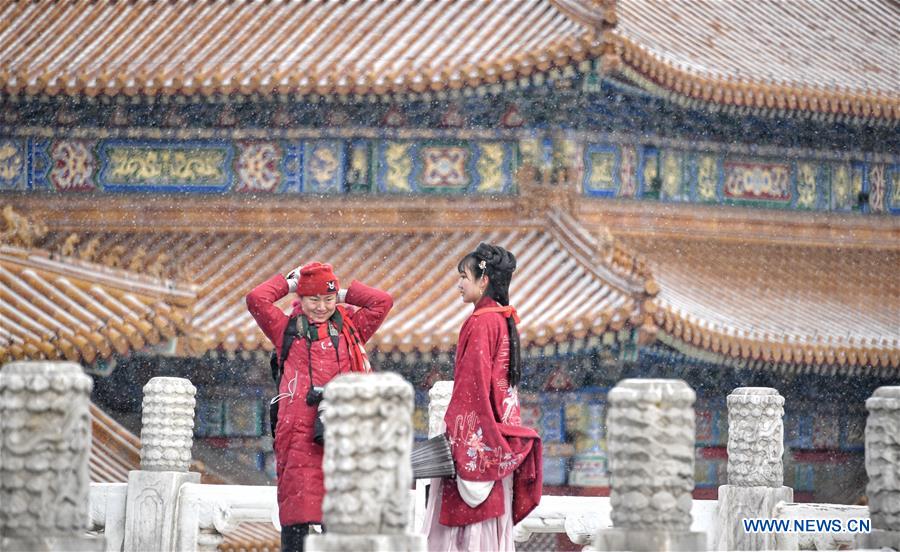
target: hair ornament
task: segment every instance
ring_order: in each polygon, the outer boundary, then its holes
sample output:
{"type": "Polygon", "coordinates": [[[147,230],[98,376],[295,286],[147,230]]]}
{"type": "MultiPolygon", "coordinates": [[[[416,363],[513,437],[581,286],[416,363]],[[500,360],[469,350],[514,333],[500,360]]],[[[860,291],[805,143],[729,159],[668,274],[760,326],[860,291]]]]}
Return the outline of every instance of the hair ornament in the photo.
{"type": "Polygon", "coordinates": [[[485,271],[487,265],[486,260],[481,260],[478,265],[479,268],[483,271],[485,271]]]}

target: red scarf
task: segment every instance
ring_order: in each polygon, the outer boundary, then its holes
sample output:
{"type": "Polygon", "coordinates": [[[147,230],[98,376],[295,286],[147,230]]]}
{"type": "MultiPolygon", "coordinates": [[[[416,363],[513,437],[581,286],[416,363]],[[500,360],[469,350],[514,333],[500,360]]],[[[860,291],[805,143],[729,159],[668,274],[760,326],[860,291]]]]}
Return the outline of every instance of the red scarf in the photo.
{"type": "MultiPolygon", "coordinates": [[[[363,343],[359,337],[358,332],[353,323],[351,317],[352,311],[339,305],[335,307],[340,314],[342,319],[341,334],[347,342],[350,355],[350,370],[353,372],[359,372],[366,373],[371,372],[371,365],[363,343]]],[[[303,314],[301,304],[299,300],[295,300],[292,305],[291,318],[297,317],[303,314]]],[[[317,327],[316,331],[320,339],[328,336],[326,331],[324,337],[317,327]]]]}
{"type": "Polygon", "coordinates": [[[514,307],[510,306],[499,306],[495,307],[485,307],[475,310],[472,316],[475,316],[487,313],[496,312],[500,313],[506,318],[512,317],[514,321],[517,325],[520,324],[520,320],[514,307]]]}

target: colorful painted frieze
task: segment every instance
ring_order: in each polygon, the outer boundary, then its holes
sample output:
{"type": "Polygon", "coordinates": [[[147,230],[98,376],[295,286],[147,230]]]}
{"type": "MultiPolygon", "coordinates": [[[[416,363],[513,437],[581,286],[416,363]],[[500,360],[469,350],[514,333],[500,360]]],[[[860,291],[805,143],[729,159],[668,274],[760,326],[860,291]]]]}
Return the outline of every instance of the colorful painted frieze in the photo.
{"type": "Polygon", "coordinates": [[[840,426],[838,416],[833,414],[820,412],[813,418],[811,439],[813,449],[820,449],[837,450],[840,445],[840,426]]]}
{"type": "Polygon", "coordinates": [[[80,140],[62,140],[54,142],[50,149],[51,166],[49,173],[49,179],[56,191],[89,191],[95,189],[94,176],[96,161],[93,150],[93,143],[80,140]]]}
{"type": "Polygon", "coordinates": [[[592,487],[604,487],[609,485],[608,457],[606,451],[594,451],[576,454],[572,462],[572,467],[569,477],[569,484],[573,486],[592,487]]]}
{"type": "Polygon", "coordinates": [[[698,449],[694,465],[694,470],[695,486],[698,488],[709,488],[719,486],[721,481],[719,477],[720,467],[724,464],[723,460],[706,458],[699,454],[700,451],[698,449]]]}
{"type": "MultiPolygon", "coordinates": [[[[233,149],[230,144],[209,142],[172,142],[109,140],[99,144],[96,149],[99,159],[99,169],[96,180],[99,188],[109,192],[132,191],[199,191],[224,192],[230,188],[233,177],[230,165],[233,155],[233,149]]],[[[75,144],[71,149],[57,152],[55,145],[51,151],[55,166],[51,170],[51,180],[57,189],[61,189],[63,178],[74,187],[73,174],[77,174],[78,167],[92,167],[93,153],[84,145],[75,144]],[[60,159],[64,157],[73,168],[67,169],[63,173],[60,159]],[[80,162],[81,157],[88,158],[91,162],[80,162]]],[[[85,170],[86,187],[92,188],[96,185],[85,170]]]]}
{"type": "Polygon", "coordinates": [[[876,163],[869,165],[868,169],[867,178],[868,207],[874,213],[881,213],[885,211],[885,198],[887,191],[887,183],[886,179],[887,175],[886,166],[883,164],[876,163]]]}
{"type": "Polygon", "coordinates": [[[220,399],[198,398],[197,402],[196,419],[196,424],[194,432],[197,437],[218,437],[224,435],[224,402],[220,399]]]}
{"type": "Polygon", "coordinates": [[[231,437],[255,437],[263,435],[263,426],[264,418],[262,401],[257,399],[235,398],[225,402],[224,409],[224,435],[231,437]]]}
{"type": "Polygon", "coordinates": [[[792,487],[794,491],[811,492],[815,491],[815,465],[807,463],[798,463],[794,465],[793,474],[793,482],[785,481],[785,484],[792,487]]]}
{"type": "Polygon", "coordinates": [[[569,472],[568,467],[568,459],[562,457],[548,456],[544,455],[542,459],[543,475],[543,485],[567,485],[569,472]]]}
{"type": "Polygon", "coordinates": [[[235,192],[277,192],[282,183],[283,173],[281,165],[283,157],[282,149],[278,143],[272,142],[243,141],[238,143],[238,154],[235,163],[235,192]]]}
{"type": "Polygon", "coordinates": [[[857,451],[864,451],[865,440],[866,413],[859,412],[854,415],[845,415],[841,416],[840,429],[840,448],[844,450],[857,451]]]}
{"type": "Polygon", "coordinates": [[[516,149],[514,141],[425,141],[419,142],[386,140],[376,143],[374,164],[376,168],[377,190],[390,193],[493,194],[511,193],[513,189],[514,156],[516,149]]]}
{"type": "Polygon", "coordinates": [[[631,145],[622,145],[620,148],[620,153],[619,178],[620,184],[618,192],[619,197],[631,198],[636,196],[638,189],[637,163],[638,159],[636,147],[631,145]]]}
{"type": "Polygon", "coordinates": [[[813,444],[812,434],[813,432],[813,416],[809,414],[803,414],[795,412],[786,412],[784,420],[785,436],[785,443],[787,447],[799,449],[813,449],[813,444]]]}
{"type": "Polygon", "coordinates": [[[865,171],[862,163],[852,162],[848,163],[835,163],[830,166],[830,200],[831,209],[837,211],[847,211],[858,209],[860,195],[864,190],[865,171]]]}
{"type": "Polygon", "coordinates": [[[789,164],[782,162],[765,162],[750,160],[741,160],[727,159],[724,163],[723,169],[724,175],[723,196],[726,201],[738,203],[747,202],[763,204],[771,206],[789,206],[793,198],[791,186],[791,173],[789,164]]]}
{"type": "Polygon", "coordinates": [[[690,145],[662,146],[642,144],[621,136],[612,141],[523,130],[522,135],[458,139],[453,133],[467,134],[465,129],[449,127],[429,134],[444,136],[423,138],[423,132],[396,128],[396,138],[357,137],[348,128],[329,137],[294,139],[226,138],[128,138],[20,137],[0,135],[0,191],[103,192],[340,194],[344,193],[516,195],[516,171],[523,165],[535,166],[540,180],[578,182],[585,196],[815,210],[900,214],[900,165],[888,155],[863,160],[837,160],[819,155],[798,156],[788,150],[762,155],[728,153],[707,144],[704,149],[691,149],[690,145]]]}
{"type": "Polygon", "coordinates": [[[796,181],[797,195],[796,206],[801,209],[815,209],[818,203],[817,192],[817,168],[816,164],[809,162],[800,162],[796,164],[796,181]]]}
{"type": "Polygon", "coordinates": [[[655,147],[641,147],[639,151],[638,162],[638,196],[650,199],[658,199],[660,194],[661,182],[661,172],[660,161],[661,157],[659,149],[655,147]]]}
{"type": "Polygon", "coordinates": [[[707,153],[703,153],[696,156],[696,201],[706,203],[717,202],[719,197],[718,191],[720,178],[721,167],[718,156],[707,153]]]}
{"type": "Polygon", "coordinates": [[[660,199],[667,201],[684,201],[689,199],[690,191],[687,158],[683,151],[668,149],[664,149],[660,153],[659,167],[661,171],[660,176],[660,199]]]}

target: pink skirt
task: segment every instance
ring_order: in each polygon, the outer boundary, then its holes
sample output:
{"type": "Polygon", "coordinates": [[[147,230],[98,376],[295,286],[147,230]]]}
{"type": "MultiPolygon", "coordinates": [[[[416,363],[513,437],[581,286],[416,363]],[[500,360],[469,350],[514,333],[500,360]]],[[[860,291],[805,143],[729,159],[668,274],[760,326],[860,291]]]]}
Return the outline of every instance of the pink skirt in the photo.
{"type": "MultiPolygon", "coordinates": [[[[480,551],[515,552],[515,546],[513,535],[512,508],[512,474],[502,480],[504,496],[504,512],[501,516],[465,526],[448,527],[439,523],[443,479],[432,479],[423,527],[423,531],[427,538],[427,545],[429,552],[471,552],[480,551]]],[[[450,484],[456,484],[451,480],[445,480],[450,484]]]]}

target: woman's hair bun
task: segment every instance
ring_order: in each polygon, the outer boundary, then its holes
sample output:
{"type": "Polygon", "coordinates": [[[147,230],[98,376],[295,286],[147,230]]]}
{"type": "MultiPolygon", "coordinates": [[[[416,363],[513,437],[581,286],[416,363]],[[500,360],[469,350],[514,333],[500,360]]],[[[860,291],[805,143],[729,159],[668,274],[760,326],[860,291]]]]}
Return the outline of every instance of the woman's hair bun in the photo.
{"type": "Polygon", "coordinates": [[[516,261],[513,254],[501,247],[485,243],[480,243],[475,252],[476,257],[484,260],[492,272],[511,273],[516,269],[516,261]]]}

